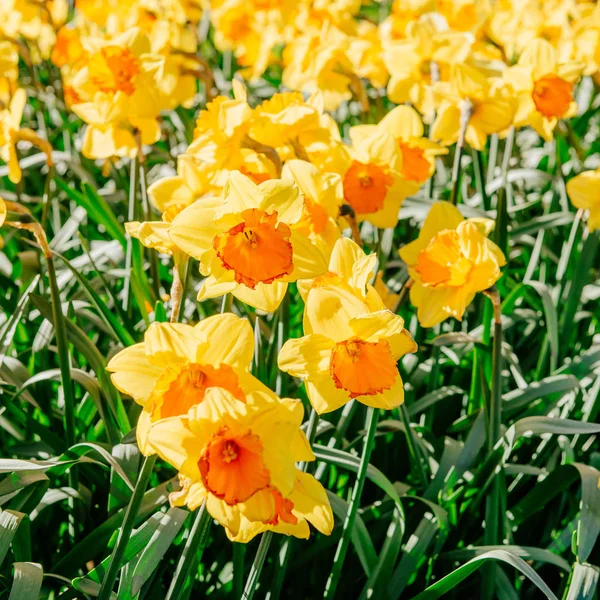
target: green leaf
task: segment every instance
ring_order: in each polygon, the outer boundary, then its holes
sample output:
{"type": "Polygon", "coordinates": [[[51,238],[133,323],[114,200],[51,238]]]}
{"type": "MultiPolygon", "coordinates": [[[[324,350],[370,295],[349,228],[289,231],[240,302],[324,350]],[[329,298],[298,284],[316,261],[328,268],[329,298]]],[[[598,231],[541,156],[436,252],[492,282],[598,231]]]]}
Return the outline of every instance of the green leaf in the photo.
{"type": "Polygon", "coordinates": [[[596,596],[596,592],[600,574],[599,568],[595,566],[576,562],[573,566],[572,576],[568,588],[568,593],[565,600],[593,600],[596,596]]]}
{"type": "MultiPolygon", "coordinates": [[[[313,447],[313,451],[317,459],[339,466],[346,468],[357,473],[360,462],[360,458],[344,451],[315,444],[313,447]]],[[[395,503],[401,510],[402,508],[399,495],[394,486],[384,474],[376,468],[369,464],[367,471],[367,478],[369,479],[384,491],[395,503]]]]}
{"type": "Polygon", "coordinates": [[[483,554],[474,558],[426,589],[425,591],[417,595],[413,600],[435,600],[454,588],[467,577],[482,567],[485,562],[491,560],[498,560],[510,565],[517,569],[524,575],[545,595],[548,600],[558,600],[550,588],[524,560],[504,550],[495,550],[483,554]]]}
{"type": "Polygon", "coordinates": [[[40,564],[28,562],[18,562],[14,564],[14,580],[10,595],[8,600],[34,600],[38,598],[41,589],[43,574],[43,570],[40,564]]]}
{"type": "Polygon", "coordinates": [[[86,209],[90,217],[95,223],[100,224],[106,228],[107,232],[110,237],[119,241],[124,248],[126,245],[125,231],[123,225],[119,223],[112,210],[104,198],[95,192],[95,191],[87,182],[82,185],[84,193],[81,193],[72,188],[68,183],[59,178],[55,178],[57,185],[68,197],[79,205],[86,209]]]}
{"type": "Polygon", "coordinates": [[[131,587],[131,592],[134,597],[156,568],[183,525],[190,512],[177,508],[171,508],[163,517],[158,527],[154,532],[152,537],[141,554],[134,569],[131,587]]]}
{"type": "Polygon", "coordinates": [[[7,554],[21,520],[26,516],[22,513],[10,510],[5,510],[0,512],[0,567],[7,554]]]}
{"type": "MultiPolygon", "coordinates": [[[[351,540],[366,575],[370,576],[377,563],[377,555],[372,541],[367,528],[361,516],[357,515],[354,524],[352,532],[351,540]]],[[[341,523],[346,517],[348,507],[348,503],[331,492],[327,489],[327,495],[331,505],[334,514],[341,523]]]]}

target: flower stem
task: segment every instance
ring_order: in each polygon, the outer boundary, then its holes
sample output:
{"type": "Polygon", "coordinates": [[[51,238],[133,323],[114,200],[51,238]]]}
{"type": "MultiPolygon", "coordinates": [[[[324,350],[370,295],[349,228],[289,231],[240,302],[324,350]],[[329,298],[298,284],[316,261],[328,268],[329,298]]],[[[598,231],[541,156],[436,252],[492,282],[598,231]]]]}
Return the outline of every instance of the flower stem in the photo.
{"type": "Polygon", "coordinates": [[[450,201],[455,206],[458,202],[462,168],[462,158],[465,142],[466,132],[472,111],[472,103],[468,100],[464,100],[460,106],[460,116],[459,135],[456,146],[452,174],[452,187],[450,201]]]}
{"type": "MultiPolygon", "coordinates": [[[[492,288],[485,293],[491,301],[494,309],[494,335],[492,343],[492,376],[490,400],[485,412],[487,424],[487,450],[490,455],[501,437],[502,411],[502,328],[500,296],[495,288],[492,288]]],[[[500,545],[503,536],[501,511],[502,501],[502,475],[499,471],[492,481],[491,488],[486,499],[486,509],[484,539],[486,545],[500,545]]],[[[488,565],[484,571],[482,598],[490,599],[494,596],[496,565],[488,565]]]]}
{"type": "Polygon", "coordinates": [[[126,547],[131,535],[137,515],[140,506],[147,486],[151,476],[156,459],[156,455],[145,457],[142,467],[141,472],[136,483],[134,491],[130,499],[118,537],[110,559],[109,564],[101,585],[98,600],[110,600],[113,588],[122,562],[126,547]]]}
{"type": "Polygon", "coordinates": [[[177,600],[182,597],[193,562],[200,560],[204,549],[207,544],[211,521],[211,517],[206,508],[205,501],[196,512],[194,516],[188,539],[187,540],[178,562],[174,577],[171,582],[165,600],[177,600]]]}
{"type": "MultiPolygon", "coordinates": [[[[129,315],[131,307],[132,281],[133,251],[133,240],[129,234],[127,234],[127,240],[125,270],[123,289],[123,300],[122,307],[124,312],[129,315]]],[[[129,198],[128,209],[128,213],[127,217],[130,222],[135,220],[136,214],[136,191],[137,185],[138,157],[132,159],[130,174],[129,198]]]]}
{"type": "Polygon", "coordinates": [[[252,600],[257,586],[267,553],[271,543],[273,535],[272,531],[267,531],[262,535],[258,549],[242,596],[242,600],[252,600]]]}
{"type": "Polygon", "coordinates": [[[365,425],[366,431],[362,455],[357,474],[357,479],[353,488],[346,517],[343,525],[342,534],[335,553],[333,565],[326,586],[323,598],[329,600],[334,597],[342,571],[343,566],[350,542],[351,535],[357,514],[369,464],[371,454],[374,444],[374,440],[379,414],[378,409],[368,407],[365,425]]]}

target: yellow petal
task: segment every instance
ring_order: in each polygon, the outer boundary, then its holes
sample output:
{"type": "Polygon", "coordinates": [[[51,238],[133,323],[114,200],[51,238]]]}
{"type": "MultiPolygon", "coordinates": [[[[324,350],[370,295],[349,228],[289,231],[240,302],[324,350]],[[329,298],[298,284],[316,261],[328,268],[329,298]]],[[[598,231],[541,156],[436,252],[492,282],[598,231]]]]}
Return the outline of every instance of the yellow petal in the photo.
{"type": "Polygon", "coordinates": [[[154,451],[149,443],[148,436],[150,428],[152,424],[150,411],[142,410],[139,416],[136,426],[136,437],[139,450],[145,456],[149,456],[154,453],[154,451]]]}
{"type": "Polygon", "coordinates": [[[200,346],[206,345],[206,341],[196,334],[193,326],[176,323],[163,323],[153,322],[146,332],[144,342],[147,359],[153,364],[159,366],[167,366],[172,363],[195,362],[200,346]]]}
{"type": "Polygon", "coordinates": [[[408,140],[415,138],[421,138],[424,133],[423,124],[421,118],[415,109],[406,105],[402,105],[396,107],[388,113],[377,126],[391,134],[395,139],[408,140]]]}
{"type": "Polygon", "coordinates": [[[574,206],[580,209],[584,209],[596,210],[600,209],[600,169],[593,171],[586,171],[574,177],[567,182],[566,186],[567,192],[574,206]]]}
{"type": "Polygon", "coordinates": [[[399,374],[398,374],[392,388],[381,393],[360,396],[355,399],[361,403],[374,408],[390,410],[399,406],[404,402],[404,391],[403,382],[399,374]]]}
{"type": "Polygon", "coordinates": [[[338,389],[330,375],[327,373],[306,381],[306,385],[307,395],[312,406],[319,415],[334,411],[347,403],[350,399],[349,393],[342,389],[338,389]]]}
{"type": "Polygon", "coordinates": [[[240,509],[236,506],[229,506],[224,501],[209,493],[206,502],[206,507],[210,515],[222,525],[228,532],[231,532],[232,536],[236,536],[240,529],[240,509]]]}
{"type": "MultiPolygon", "coordinates": [[[[157,454],[164,460],[179,470],[189,458],[198,462],[206,440],[199,439],[197,435],[190,430],[187,417],[171,417],[155,422],[148,432],[148,443],[157,454]]],[[[195,468],[199,478],[199,469],[195,468]]]]}
{"type": "Polygon", "coordinates": [[[238,317],[230,312],[211,316],[199,322],[194,328],[195,333],[207,340],[208,344],[202,347],[196,358],[198,362],[217,366],[223,363],[228,365],[240,367],[244,369],[248,368],[252,360],[254,349],[254,336],[252,328],[247,319],[238,317]]]}
{"type": "Polygon", "coordinates": [[[295,230],[291,230],[291,234],[290,241],[292,245],[293,253],[293,262],[294,268],[289,278],[290,282],[299,279],[312,279],[327,272],[327,263],[323,255],[316,246],[305,236],[295,230]]]}
{"type": "Polygon", "coordinates": [[[310,324],[312,332],[322,335],[336,342],[345,340],[353,336],[353,332],[349,324],[351,318],[367,312],[365,304],[352,294],[341,289],[330,286],[314,288],[308,295],[305,310],[305,314],[310,324]]]}
{"type": "Polygon", "coordinates": [[[556,60],[556,52],[553,46],[546,40],[539,38],[529,42],[519,58],[518,64],[521,66],[527,66],[532,68],[534,81],[545,75],[556,72],[557,61],[556,60]]]}
{"type": "Polygon", "coordinates": [[[330,504],[325,489],[312,475],[296,470],[296,482],[293,493],[290,498],[294,504],[294,511],[299,513],[313,525],[317,530],[326,535],[330,534],[334,525],[334,520],[330,504]]]}
{"type": "Polygon", "coordinates": [[[266,312],[273,312],[279,307],[286,293],[288,284],[284,282],[277,281],[271,284],[258,283],[254,290],[242,284],[236,286],[232,292],[234,296],[244,303],[266,312]]]}
{"type": "Polygon", "coordinates": [[[334,346],[334,342],[326,336],[318,334],[311,334],[301,338],[291,339],[284,344],[279,354],[278,361],[278,366],[282,371],[286,372],[295,377],[304,379],[322,374],[328,372],[331,350],[334,346]]]}
{"type": "Polygon", "coordinates": [[[229,212],[240,213],[247,209],[256,208],[260,208],[263,196],[259,187],[250,178],[238,171],[232,171],[229,175],[223,191],[223,195],[226,200],[226,210],[229,212]]]}
{"type": "Polygon", "coordinates": [[[293,224],[300,220],[304,205],[304,198],[294,180],[290,179],[269,179],[258,186],[262,196],[259,208],[268,213],[277,211],[278,217],[278,221],[289,224],[293,224]]]}
{"type": "Polygon", "coordinates": [[[152,364],[147,357],[144,344],[140,343],[124,349],[114,356],[107,365],[107,371],[112,372],[111,379],[117,390],[130,396],[139,403],[144,404],[152,392],[157,380],[163,372],[163,368],[152,364]]]}
{"type": "Polygon", "coordinates": [[[445,229],[456,229],[463,220],[461,213],[454,205],[448,202],[435,202],[432,206],[425,220],[422,228],[417,240],[401,248],[399,252],[401,257],[409,266],[416,265],[419,253],[427,246],[432,238],[439,232],[445,229]]]}
{"type": "Polygon", "coordinates": [[[222,199],[215,197],[206,197],[198,200],[182,211],[173,221],[169,233],[171,238],[179,248],[195,258],[200,259],[205,251],[212,248],[214,236],[220,232],[214,223],[214,218],[222,203],[222,199]]]}
{"type": "Polygon", "coordinates": [[[0,226],[5,222],[7,212],[6,205],[3,199],[0,196],[0,226]]]}
{"type": "Polygon", "coordinates": [[[417,351],[417,346],[406,329],[402,318],[388,310],[381,310],[374,313],[367,314],[356,317],[350,321],[350,326],[357,336],[365,340],[375,342],[381,339],[387,340],[390,345],[393,356],[397,360],[406,353],[417,351]]]}
{"type": "Polygon", "coordinates": [[[184,178],[179,176],[174,176],[161,179],[153,183],[148,189],[148,194],[152,203],[159,211],[164,212],[166,208],[172,205],[179,205],[186,206],[191,204],[195,199],[195,195],[188,186],[184,178]]]}
{"type": "Polygon", "coordinates": [[[247,500],[238,504],[236,508],[251,522],[264,522],[272,520],[275,515],[275,504],[272,493],[268,488],[255,493],[247,500]]]}

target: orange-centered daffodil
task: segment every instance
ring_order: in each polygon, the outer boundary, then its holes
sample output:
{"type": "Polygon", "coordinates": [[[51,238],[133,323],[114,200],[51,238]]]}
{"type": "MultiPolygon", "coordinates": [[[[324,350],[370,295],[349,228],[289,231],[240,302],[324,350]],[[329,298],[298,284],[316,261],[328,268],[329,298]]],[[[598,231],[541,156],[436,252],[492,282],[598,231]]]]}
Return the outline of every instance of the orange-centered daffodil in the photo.
{"type": "Polygon", "coordinates": [[[517,127],[529,125],[547,141],[551,140],[558,120],[576,115],[577,107],[573,97],[574,84],[580,77],[584,67],[583,63],[569,62],[559,62],[557,50],[545,39],[534,39],[528,43],[520,57],[517,65],[509,68],[505,74],[505,79],[515,90],[519,103],[515,121],[517,127]]]}
{"type": "Polygon", "coordinates": [[[309,400],[317,412],[321,414],[335,410],[352,399],[372,407],[390,409],[402,404],[404,397],[403,383],[396,363],[404,354],[416,351],[417,346],[403,325],[403,319],[386,309],[373,312],[366,311],[364,303],[350,292],[331,286],[313,289],[308,296],[305,309],[311,332],[302,338],[287,340],[279,355],[279,368],[305,381],[309,400]]]}
{"type": "Polygon", "coordinates": [[[143,407],[137,426],[138,445],[145,455],[151,453],[147,437],[150,424],[164,418],[185,414],[194,405],[202,402],[208,390],[213,387],[223,388],[242,404],[256,394],[274,397],[272,393],[248,372],[253,353],[254,339],[252,329],[248,321],[229,313],[210,317],[193,326],[181,324],[153,323],[146,332],[144,341],[122,350],[109,361],[107,368],[112,374],[112,380],[117,389],[130,396],[143,407]]]}
{"type": "Polygon", "coordinates": [[[437,202],[431,208],[417,240],[401,248],[400,256],[407,263],[409,272],[414,281],[410,291],[411,302],[417,307],[419,323],[424,327],[431,327],[452,316],[460,320],[476,293],[490,288],[501,276],[500,268],[506,261],[500,249],[486,237],[493,225],[492,221],[485,219],[464,219],[456,207],[447,202],[437,202]]]}
{"type": "Polygon", "coordinates": [[[261,310],[272,311],[278,307],[286,291],[288,282],[317,276],[326,271],[327,266],[324,257],[313,243],[293,227],[303,217],[304,199],[294,181],[285,179],[269,180],[257,185],[239,172],[234,171],[230,175],[222,197],[201,199],[182,211],[175,219],[169,231],[170,237],[183,251],[200,260],[202,273],[207,276],[198,296],[200,300],[231,293],[242,301],[261,310]]]}
{"type": "Polygon", "coordinates": [[[187,415],[172,417],[153,424],[148,435],[151,446],[160,456],[179,470],[182,489],[170,495],[172,504],[186,505],[193,510],[205,501],[208,512],[225,527],[228,536],[232,541],[247,542],[259,533],[269,530],[303,538],[309,538],[309,522],[324,534],[330,534],[333,524],[332,512],[324,490],[314,477],[296,468],[296,461],[314,460],[314,455],[300,427],[304,411],[301,402],[289,399],[264,399],[256,403],[242,404],[226,389],[214,387],[206,392],[203,402],[190,409],[187,415]]]}

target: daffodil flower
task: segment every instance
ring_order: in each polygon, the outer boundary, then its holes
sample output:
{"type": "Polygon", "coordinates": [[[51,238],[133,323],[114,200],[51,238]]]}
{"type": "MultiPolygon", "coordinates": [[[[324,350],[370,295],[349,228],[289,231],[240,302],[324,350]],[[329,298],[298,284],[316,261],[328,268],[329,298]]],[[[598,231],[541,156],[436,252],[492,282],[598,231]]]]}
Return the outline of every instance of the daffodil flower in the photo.
{"type": "MultiPolygon", "coordinates": [[[[377,255],[373,253],[368,255],[353,240],[344,237],[337,240],[330,257],[327,272],[311,280],[301,280],[297,282],[299,292],[305,303],[312,290],[326,286],[333,286],[351,293],[364,303],[364,312],[381,310],[386,307],[371,283],[374,277],[377,261],[377,255]]],[[[305,312],[304,325],[305,334],[310,332],[310,323],[305,312]]]]}
{"type": "Polygon", "coordinates": [[[355,144],[359,144],[359,140],[367,137],[377,131],[389,134],[395,139],[401,155],[402,163],[400,171],[405,188],[410,195],[414,194],[433,174],[435,170],[435,157],[448,153],[447,149],[425,137],[422,119],[414,108],[404,105],[393,108],[377,125],[359,125],[351,128],[351,136],[355,144]]]}
{"type": "Polygon", "coordinates": [[[278,362],[280,369],[305,381],[308,397],[314,409],[320,414],[330,412],[342,406],[352,399],[376,408],[391,409],[403,403],[404,397],[403,383],[396,362],[407,353],[416,351],[417,346],[404,326],[402,318],[387,310],[366,312],[364,303],[351,293],[332,286],[327,286],[312,290],[308,297],[305,309],[311,333],[301,338],[288,340],[280,352],[278,362]]]}
{"type": "Polygon", "coordinates": [[[201,262],[201,271],[206,276],[198,296],[199,300],[231,293],[243,302],[265,311],[273,311],[279,306],[286,292],[288,283],[296,280],[315,277],[326,271],[327,265],[323,256],[316,246],[292,226],[301,220],[304,208],[304,199],[297,186],[292,180],[280,179],[266,181],[257,186],[247,177],[235,171],[230,174],[223,198],[203,198],[182,211],[172,223],[169,234],[178,247],[201,262]]]}
{"type": "Polygon", "coordinates": [[[520,57],[517,65],[508,69],[504,77],[515,90],[519,103],[514,125],[520,127],[529,125],[548,142],[552,139],[554,130],[559,120],[573,116],[578,111],[573,96],[574,83],[580,78],[584,64],[573,62],[559,63],[557,51],[550,43],[542,39],[535,39],[528,44],[520,57]]]}
{"type": "Polygon", "coordinates": [[[402,154],[394,139],[389,133],[378,130],[367,136],[363,136],[351,129],[350,136],[353,144],[348,153],[341,170],[345,200],[354,209],[358,222],[366,220],[377,227],[384,228],[394,227],[398,220],[398,215],[402,201],[410,194],[401,176],[402,166],[402,154]]]}
{"type": "Polygon", "coordinates": [[[488,77],[480,70],[467,64],[458,64],[453,67],[450,81],[438,83],[434,89],[440,100],[438,111],[431,132],[432,139],[440,141],[443,145],[451,145],[459,140],[461,130],[466,119],[465,140],[473,149],[482,150],[489,135],[502,132],[511,126],[516,108],[516,102],[512,96],[512,89],[504,85],[501,79],[488,77]]]}
{"type": "Polygon", "coordinates": [[[411,303],[418,308],[417,316],[422,327],[431,327],[451,316],[460,320],[477,293],[488,289],[501,277],[501,268],[507,261],[500,249],[486,237],[493,226],[493,221],[486,219],[464,219],[457,208],[448,202],[437,202],[431,207],[417,240],[406,245],[400,249],[400,256],[407,263],[409,272],[414,281],[410,291],[411,303]]]}
{"type": "Polygon", "coordinates": [[[314,460],[314,456],[300,427],[304,411],[301,402],[288,399],[271,401],[260,404],[242,404],[227,390],[215,387],[207,391],[203,402],[190,409],[187,415],[165,419],[154,424],[149,431],[149,443],[161,457],[179,470],[183,489],[171,495],[171,502],[176,505],[187,505],[192,511],[205,502],[208,511],[224,528],[230,540],[246,543],[259,533],[268,530],[307,539],[310,534],[309,522],[324,534],[329,534],[333,526],[333,515],[324,489],[314,477],[296,468],[296,461],[314,460]]]}
{"type": "Polygon", "coordinates": [[[255,394],[274,397],[273,393],[248,372],[253,353],[254,337],[249,322],[229,313],[211,316],[194,326],[182,324],[153,323],[145,333],[144,342],[136,344],[121,351],[110,360],[107,367],[115,387],[132,398],[144,407],[137,424],[137,440],[141,451],[146,455],[152,452],[148,442],[148,433],[151,423],[168,417],[185,414],[192,406],[203,401],[208,389],[212,387],[221,387],[227,390],[242,404],[255,394]]]}

